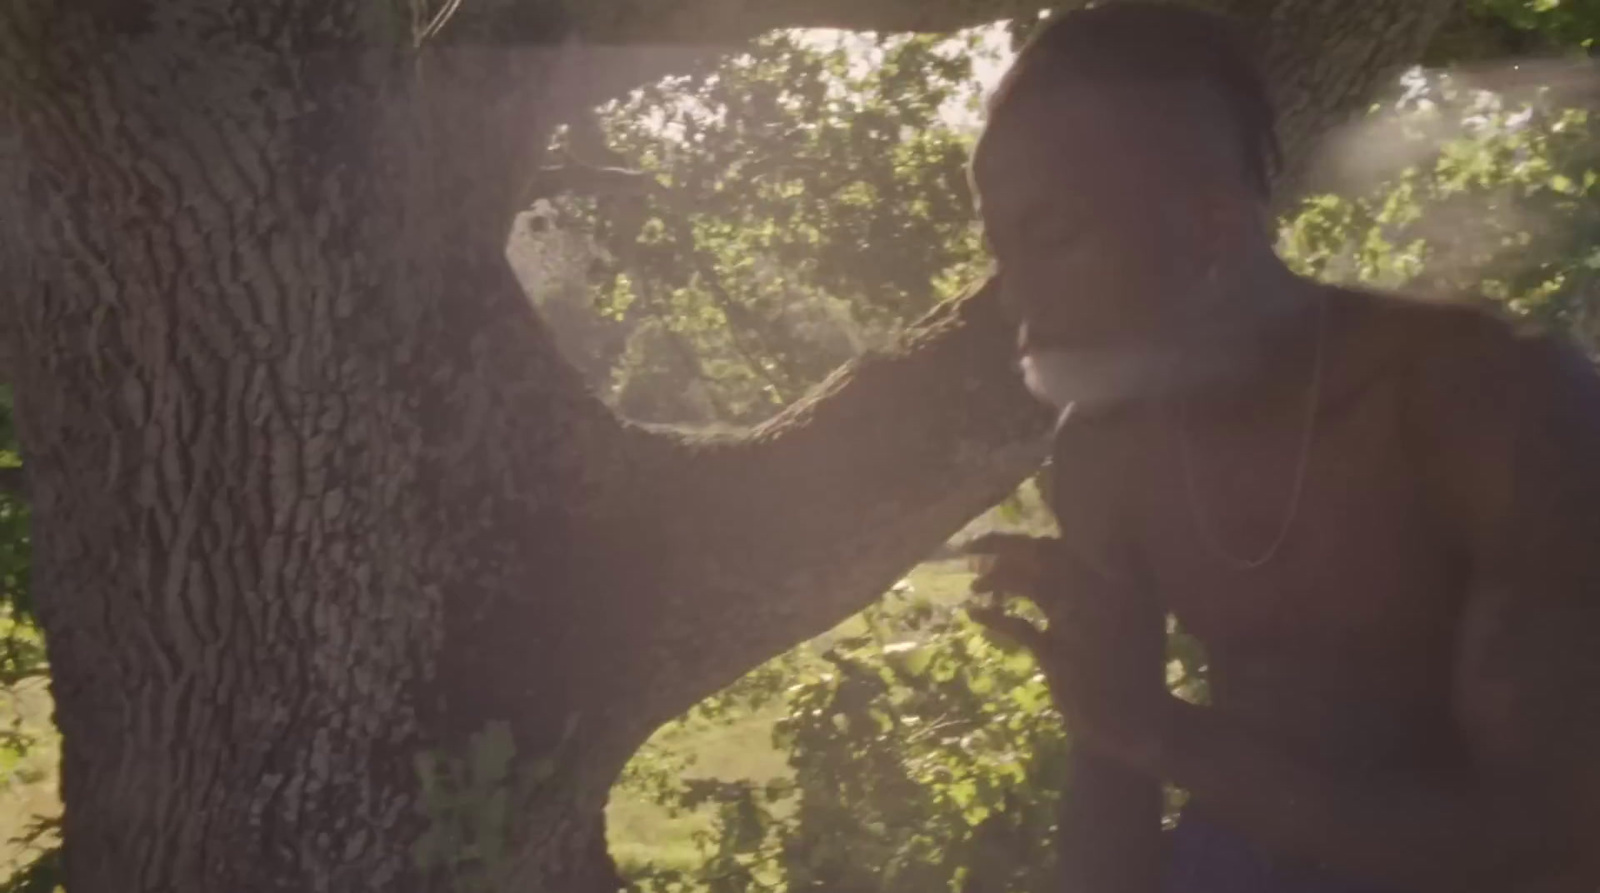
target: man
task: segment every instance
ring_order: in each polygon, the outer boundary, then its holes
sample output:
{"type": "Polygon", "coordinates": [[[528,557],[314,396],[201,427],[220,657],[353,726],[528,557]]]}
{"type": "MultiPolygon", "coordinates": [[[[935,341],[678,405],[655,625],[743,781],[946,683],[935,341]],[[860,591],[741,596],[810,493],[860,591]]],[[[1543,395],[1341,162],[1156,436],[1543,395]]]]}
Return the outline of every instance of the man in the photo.
{"type": "Polygon", "coordinates": [[[1600,382],[1572,347],[1514,329],[1480,309],[1333,288],[1295,277],[1276,256],[1267,196],[1276,154],[1270,106],[1244,46],[1220,18],[1175,7],[1126,2],[1057,18],[1027,46],[997,93],[972,172],[1005,295],[1022,318],[1023,369],[1030,388],[1063,411],[1050,469],[1060,536],[1030,550],[1003,536],[976,546],[996,559],[974,588],[1032,595],[1051,621],[1048,633],[992,611],[981,618],[1035,648],[1081,751],[1078,786],[1062,819],[1071,890],[1245,893],[1276,891],[1584,891],[1600,882],[1600,480],[1600,382]],[[1168,612],[1207,646],[1210,705],[1192,706],[1164,689],[1162,639],[1168,612]],[[1157,855],[1161,781],[1187,789],[1190,797],[1161,868],[1157,855]]]}

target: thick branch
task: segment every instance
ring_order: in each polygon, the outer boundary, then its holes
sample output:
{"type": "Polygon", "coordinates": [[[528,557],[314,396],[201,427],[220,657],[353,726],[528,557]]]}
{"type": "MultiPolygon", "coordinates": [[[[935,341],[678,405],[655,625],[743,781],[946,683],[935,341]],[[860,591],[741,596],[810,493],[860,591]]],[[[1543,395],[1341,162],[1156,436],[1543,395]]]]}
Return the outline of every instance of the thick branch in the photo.
{"type": "Polygon", "coordinates": [[[787,28],[833,28],[861,31],[942,33],[1034,13],[1047,8],[1080,5],[1042,0],[613,0],[584,7],[579,28],[594,41],[739,41],[773,30],[787,28]]]}
{"type": "Polygon", "coordinates": [[[615,167],[601,167],[578,164],[542,167],[536,176],[530,199],[566,194],[617,196],[640,196],[664,193],[662,185],[650,173],[615,167]]]}
{"type": "Polygon", "coordinates": [[[657,527],[651,551],[666,557],[667,568],[651,565],[649,588],[665,588],[669,609],[651,629],[643,660],[654,683],[646,708],[670,716],[762,660],[809,636],[819,634],[874,598],[966,521],[1000,500],[1042,461],[1050,415],[1023,391],[1011,361],[1015,326],[1002,312],[994,280],[938,309],[891,355],[865,357],[841,369],[812,394],[747,436],[684,443],[658,467],[640,468],[643,488],[635,497],[670,510],[675,519],[657,527]]]}

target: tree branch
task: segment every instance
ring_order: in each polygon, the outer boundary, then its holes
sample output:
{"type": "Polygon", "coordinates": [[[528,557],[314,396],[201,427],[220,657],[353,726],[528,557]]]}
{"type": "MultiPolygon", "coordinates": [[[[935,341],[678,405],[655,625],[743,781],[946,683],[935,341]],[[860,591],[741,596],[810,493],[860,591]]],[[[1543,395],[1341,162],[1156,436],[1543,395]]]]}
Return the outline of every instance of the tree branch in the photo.
{"type": "Polygon", "coordinates": [[[664,720],[774,654],[811,635],[820,634],[873,599],[965,522],[1004,497],[1043,460],[1050,415],[1024,391],[1011,363],[1015,326],[1003,313],[993,279],[964,297],[944,304],[912,330],[899,350],[849,363],[806,398],[743,437],[677,438],[674,450],[638,464],[633,500],[664,508],[673,516],[669,523],[653,516],[651,554],[669,556],[665,568],[652,564],[635,587],[661,592],[672,608],[656,618],[640,651],[652,685],[638,696],[664,720]]]}
{"type": "Polygon", "coordinates": [[[564,194],[573,194],[589,196],[638,196],[663,194],[666,190],[653,175],[647,172],[615,167],[601,167],[577,163],[543,167],[537,173],[529,195],[530,200],[564,194]]]}
{"type": "Polygon", "coordinates": [[[860,31],[942,33],[1035,13],[1048,8],[1082,6],[1082,2],[1053,3],[1046,0],[812,0],[615,0],[587,5],[579,15],[578,27],[593,41],[737,42],[780,28],[832,28],[860,31]]]}

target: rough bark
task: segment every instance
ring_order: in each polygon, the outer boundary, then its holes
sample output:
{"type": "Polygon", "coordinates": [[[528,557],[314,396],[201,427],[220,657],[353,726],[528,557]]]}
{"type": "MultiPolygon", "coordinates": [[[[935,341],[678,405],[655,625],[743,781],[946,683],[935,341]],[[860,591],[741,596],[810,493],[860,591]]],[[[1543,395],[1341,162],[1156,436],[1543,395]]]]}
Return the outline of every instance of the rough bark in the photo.
{"type": "MultiPolygon", "coordinates": [[[[1305,186],[1319,160],[1317,148],[1331,130],[1348,122],[1354,114],[1364,111],[1379,89],[1391,87],[1400,70],[1419,61],[1442,25],[1461,4],[1452,0],[1419,0],[1409,3],[1350,3],[1339,0],[1309,0],[1305,2],[1276,2],[1265,22],[1266,61],[1280,118],[1286,161],[1280,184],[1280,195],[1294,195],[1305,186]]],[[[1233,5],[1243,10],[1264,5],[1258,0],[1239,0],[1233,5]]]]}
{"type": "MultiPolygon", "coordinates": [[[[859,609],[907,566],[1016,483],[1042,456],[1043,419],[1009,372],[1010,330],[987,288],[937,311],[895,353],[854,363],[797,406],[744,437],[700,440],[618,422],[581,388],[520,292],[500,253],[519,184],[535,169],[551,126],[620,75],[569,39],[568,23],[522,10],[519,33],[542,50],[467,39],[489,21],[463,20],[459,40],[412,53],[403,3],[341,2],[15,0],[0,7],[0,131],[15,135],[0,155],[0,216],[26,260],[6,315],[35,526],[34,592],[48,639],[64,745],[65,869],[73,893],[128,891],[440,889],[472,880],[481,863],[421,872],[410,845],[442,817],[420,808],[416,754],[458,754],[472,735],[505,720],[526,778],[503,836],[505,889],[598,890],[615,884],[599,840],[599,813],[616,770],[655,725],[763,659],[859,609]]],[[[1285,0],[1273,8],[1276,81],[1285,86],[1295,153],[1417,52],[1445,2],[1285,0]]],[[[940,28],[1016,11],[1022,3],[706,3],[623,19],[638,4],[591,4],[620,18],[583,20],[598,35],[672,39],[692,12],[748,12],[735,34],[789,23],[940,28]]]]}
{"type": "MultiPolygon", "coordinates": [[[[561,565],[594,481],[621,429],[557,358],[501,256],[515,174],[537,156],[552,122],[544,93],[564,55],[480,49],[420,56],[362,45],[372,4],[172,3],[140,19],[115,6],[15,3],[0,11],[0,65],[8,122],[23,139],[5,190],[35,269],[12,316],[21,330],[15,374],[36,522],[35,594],[49,643],[64,751],[66,873],[73,890],[393,889],[415,873],[407,843],[428,820],[416,811],[413,759],[418,750],[453,747],[492,718],[514,719],[519,746],[536,752],[555,739],[580,691],[559,682],[576,660],[583,597],[561,565]],[[510,602],[518,641],[478,636],[481,619],[510,602]]],[[[605,796],[604,771],[562,777],[589,793],[543,799],[591,816],[605,796]]],[[[544,848],[552,872],[580,865],[588,827],[544,848]]]]}

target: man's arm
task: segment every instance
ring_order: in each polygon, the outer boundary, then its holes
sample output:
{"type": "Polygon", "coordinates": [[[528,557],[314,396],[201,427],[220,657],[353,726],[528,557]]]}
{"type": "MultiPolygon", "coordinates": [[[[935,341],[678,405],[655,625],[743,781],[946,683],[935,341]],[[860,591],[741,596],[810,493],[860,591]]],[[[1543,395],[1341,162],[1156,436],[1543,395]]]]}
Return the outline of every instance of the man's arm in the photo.
{"type": "MultiPolygon", "coordinates": [[[[1146,587],[1133,582],[1121,514],[1129,501],[1121,486],[1128,477],[1126,439],[1112,424],[1080,424],[1063,415],[1054,439],[1052,458],[1041,487],[1061,531],[1058,539],[994,534],[974,540],[968,550],[994,559],[973,585],[975,591],[1028,597],[1048,616],[1051,631],[1043,633],[1023,620],[996,610],[974,610],[974,618],[1024,643],[1046,664],[1048,652],[1073,652],[1074,673],[1091,677],[1119,704],[1151,703],[1165,694],[1165,610],[1146,587]],[[1047,640],[1063,641],[1072,647],[1049,648],[1047,640]]],[[[1069,715],[1066,729],[1073,738],[1068,781],[1058,808],[1057,858],[1062,889],[1071,893],[1157,893],[1165,864],[1162,825],[1164,795],[1161,781],[1096,750],[1069,715]]],[[[1044,666],[1052,680],[1060,674],[1044,666]]]]}
{"type": "MultiPolygon", "coordinates": [[[[1113,700],[1130,706],[1160,698],[1166,694],[1166,618],[1163,604],[1133,570],[1135,564],[1126,539],[1130,528],[1124,516],[1132,500],[1125,489],[1134,472],[1127,463],[1128,413],[1095,420],[1077,419],[1067,412],[1057,424],[1051,462],[1040,484],[1062,534],[1045,556],[1036,602],[1049,618],[1051,635],[1072,640],[1081,659],[1080,670],[1098,680],[1113,700]]],[[[1101,893],[1158,893],[1166,864],[1162,819],[1165,798],[1161,778],[1140,772],[1099,751],[1068,719],[1068,733],[1075,736],[1069,784],[1058,812],[1058,860],[1062,890],[1101,893]]]]}
{"type": "MultiPolygon", "coordinates": [[[[973,541],[966,551],[989,558],[973,585],[973,592],[1025,597],[1037,603],[1051,621],[1048,633],[997,607],[968,609],[973,619],[1029,648],[1040,661],[1059,704],[1062,673],[1094,677],[1108,704],[1149,703],[1164,695],[1164,617],[1158,604],[1108,590],[1106,581],[1073,559],[1060,540],[1011,534],[990,534],[973,541]],[[1070,670],[1050,665],[1053,656],[1068,652],[1074,656],[1070,670]]],[[[1062,890],[1098,893],[1157,893],[1165,863],[1162,824],[1164,794],[1160,780],[1098,750],[1094,741],[1078,736],[1079,727],[1069,716],[1067,732],[1074,736],[1066,783],[1057,812],[1057,861],[1062,890]]]]}
{"type": "Polygon", "coordinates": [[[1580,356],[1546,339],[1512,339],[1496,328],[1497,335],[1431,373],[1436,380],[1422,390],[1421,416],[1438,437],[1434,462],[1448,514],[1459,522],[1473,580],[1462,612],[1453,706],[1473,762],[1473,774],[1454,788],[1432,787],[1403,779],[1333,773],[1275,750],[1206,710],[1173,701],[1165,718],[1164,745],[1143,761],[1144,770],[1171,778],[1259,843],[1401,889],[1591,891],[1597,882],[1592,848],[1600,838],[1600,777],[1594,767],[1600,747],[1600,431],[1600,382],[1580,356]]]}
{"type": "MultiPolygon", "coordinates": [[[[1059,814],[1058,856],[1064,890],[1100,893],[1154,893],[1159,890],[1165,862],[1161,819],[1165,800],[1160,777],[1143,774],[1096,750],[1091,739],[1075,740],[1071,778],[1059,814]]],[[[1063,547],[1046,567],[1039,604],[1044,608],[1054,633],[1072,638],[1086,660],[1080,671],[1093,675],[1114,700],[1131,706],[1165,696],[1165,615],[1160,603],[1135,586],[1120,585],[1087,568],[1063,547]]],[[[1069,735],[1079,731],[1069,723],[1069,735]]]]}
{"type": "Polygon", "coordinates": [[[1070,758],[1069,782],[1058,810],[1057,858],[1062,891],[1092,891],[1096,893],[1155,893],[1160,889],[1165,860],[1161,820],[1164,804],[1163,787],[1157,780],[1085,747],[1076,747],[1070,758]]]}

